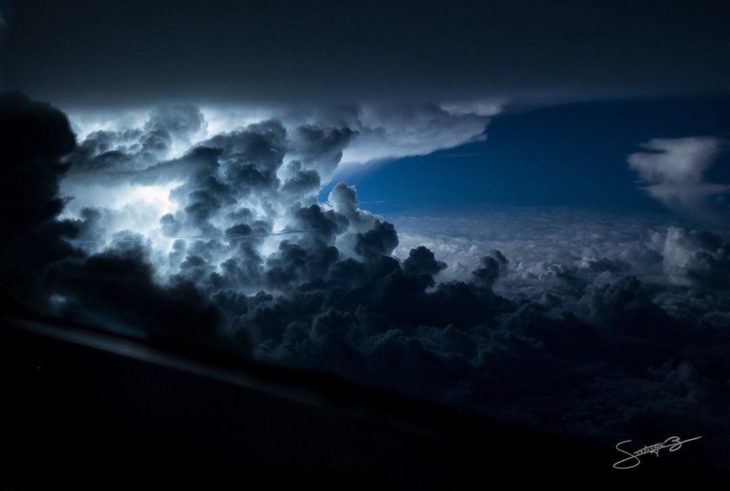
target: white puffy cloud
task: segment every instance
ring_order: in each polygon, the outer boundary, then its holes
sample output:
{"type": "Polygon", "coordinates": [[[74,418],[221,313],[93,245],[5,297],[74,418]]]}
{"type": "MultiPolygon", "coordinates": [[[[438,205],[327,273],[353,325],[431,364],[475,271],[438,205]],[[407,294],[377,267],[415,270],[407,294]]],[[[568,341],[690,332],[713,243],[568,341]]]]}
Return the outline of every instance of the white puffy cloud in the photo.
{"type": "Polygon", "coordinates": [[[705,213],[706,199],[711,196],[727,192],[730,188],[728,185],[708,183],[704,181],[704,172],[712,166],[723,149],[724,141],[713,137],[687,137],[672,139],[655,138],[640,146],[646,151],[633,153],[628,158],[629,166],[638,173],[640,178],[646,185],[647,192],[666,206],[674,210],[697,215],[705,213]]]}
{"type": "Polygon", "coordinates": [[[429,154],[434,151],[451,148],[466,143],[484,139],[489,118],[497,109],[489,111],[478,105],[470,108],[464,106],[448,109],[444,106],[427,104],[421,105],[386,106],[362,106],[352,123],[358,134],[349,147],[345,149],[342,161],[344,165],[358,163],[362,164],[374,161],[429,154]]]}

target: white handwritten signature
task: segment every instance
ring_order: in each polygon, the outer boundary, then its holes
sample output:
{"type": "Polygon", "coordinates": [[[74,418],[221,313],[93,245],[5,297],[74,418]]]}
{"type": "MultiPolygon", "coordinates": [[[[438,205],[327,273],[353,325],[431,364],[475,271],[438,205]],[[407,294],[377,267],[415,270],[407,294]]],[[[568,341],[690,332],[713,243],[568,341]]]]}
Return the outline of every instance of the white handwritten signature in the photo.
{"type": "Polygon", "coordinates": [[[660,450],[667,448],[669,452],[674,452],[680,449],[685,443],[703,438],[699,436],[691,438],[682,441],[679,436],[671,436],[662,442],[647,446],[632,452],[625,450],[620,446],[630,443],[633,440],[627,440],[619,442],[615,447],[617,451],[628,456],[622,460],[614,463],[612,468],[623,470],[634,468],[641,464],[640,457],[647,454],[653,454],[658,457],[660,450]]]}

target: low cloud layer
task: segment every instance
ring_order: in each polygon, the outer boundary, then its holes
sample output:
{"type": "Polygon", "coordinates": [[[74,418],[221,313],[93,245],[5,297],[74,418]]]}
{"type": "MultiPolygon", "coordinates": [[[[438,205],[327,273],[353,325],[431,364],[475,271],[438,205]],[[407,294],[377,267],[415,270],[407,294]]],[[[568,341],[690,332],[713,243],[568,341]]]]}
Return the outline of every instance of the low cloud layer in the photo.
{"type": "Polygon", "coordinates": [[[730,185],[709,183],[704,180],[704,174],[715,162],[726,145],[721,139],[710,137],[687,137],[672,139],[653,139],[641,146],[644,151],[631,154],[628,159],[630,167],[635,170],[646,187],[647,192],[666,206],[676,211],[697,216],[706,215],[710,210],[708,200],[713,197],[728,193],[730,189],[730,185]]]}
{"type": "MultiPolygon", "coordinates": [[[[333,119],[296,123],[271,118],[210,135],[203,112],[191,105],[155,109],[142,125],[90,133],[77,143],[64,113],[16,94],[1,96],[0,133],[8,157],[2,167],[2,227],[8,231],[0,253],[0,281],[5,295],[36,311],[154,340],[227,351],[287,366],[333,372],[352,380],[551,431],[571,433],[612,443],[624,437],[648,441],[667,432],[704,435],[720,466],[726,463],[730,446],[727,416],[730,372],[726,358],[730,345],[730,245],[719,235],[672,226],[619,225],[611,218],[580,220],[566,212],[562,229],[548,216],[542,224],[511,215],[512,239],[499,241],[490,222],[462,226],[451,216],[439,234],[431,221],[403,223],[402,234],[388,221],[359,207],[356,188],[338,183],[323,204],[317,198],[322,183],[331,177],[366,127],[335,124],[333,119]]],[[[434,107],[414,113],[378,114],[367,126],[398,142],[465,116],[458,111],[434,107]],[[412,130],[395,130],[395,121],[413,121],[412,130]]],[[[693,173],[668,174],[646,159],[638,167],[664,182],[688,179],[693,173]]],[[[429,151],[426,143],[398,143],[403,152],[429,151]]],[[[459,138],[475,137],[465,129],[459,138]]]]}

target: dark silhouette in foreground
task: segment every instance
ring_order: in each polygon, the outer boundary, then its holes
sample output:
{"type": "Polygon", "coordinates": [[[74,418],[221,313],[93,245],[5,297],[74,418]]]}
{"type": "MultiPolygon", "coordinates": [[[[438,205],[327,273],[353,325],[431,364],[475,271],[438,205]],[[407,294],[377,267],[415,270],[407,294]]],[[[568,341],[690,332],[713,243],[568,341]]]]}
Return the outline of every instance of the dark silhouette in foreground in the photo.
{"type": "Polygon", "coordinates": [[[681,455],[702,453],[702,445],[690,446],[674,454],[645,457],[640,467],[631,471],[614,471],[615,450],[504,425],[347,383],[333,377],[288,370],[176,347],[154,346],[92,330],[21,315],[3,318],[0,330],[0,353],[3,394],[2,430],[4,453],[0,485],[36,488],[56,488],[67,485],[99,488],[194,484],[209,488],[247,486],[259,488],[308,483],[329,489],[375,488],[487,489],[500,478],[515,482],[539,479],[569,483],[606,481],[654,483],[683,477],[722,479],[701,467],[688,467],[681,455]]]}

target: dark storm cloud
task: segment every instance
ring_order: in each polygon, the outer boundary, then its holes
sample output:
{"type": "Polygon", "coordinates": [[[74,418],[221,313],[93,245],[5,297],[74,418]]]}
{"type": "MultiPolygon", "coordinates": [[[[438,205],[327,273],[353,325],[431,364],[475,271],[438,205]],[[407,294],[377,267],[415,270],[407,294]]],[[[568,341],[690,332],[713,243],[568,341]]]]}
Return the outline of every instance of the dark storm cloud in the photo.
{"type": "Polygon", "coordinates": [[[176,167],[183,167],[185,171],[189,171],[188,167],[196,165],[196,155],[192,155],[183,161],[154,166],[172,152],[175,145],[190,146],[191,137],[205,129],[205,119],[197,106],[177,104],[160,106],[155,107],[141,127],[115,130],[96,130],[85,136],[78,146],[72,159],[74,164],[71,172],[93,178],[100,176],[113,180],[129,172],[150,169],[144,180],[151,181],[172,174],[176,167]]]}
{"type": "MultiPolygon", "coordinates": [[[[402,261],[392,254],[403,241],[393,224],[358,207],[357,189],[340,182],[321,204],[314,185],[292,185],[309,172],[329,172],[329,166],[305,165],[339,157],[345,138],[340,126],[306,124],[306,145],[302,147],[302,134],[275,119],[252,124],[202,140],[178,159],[146,161],[142,168],[122,162],[115,168],[116,185],[133,194],[141,184],[176,183],[160,200],[177,204],[171,211],[117,208],[109,202],[114,190],[107,166],[89,171],[94,155],[77,151],[63,113],[19,96],[4,98],[2,135],[13,159],[3,159],[3,173],[36,197],[34,202],[24,201],[19,190],[9,189],[1,196],[4,213],[16,257],[29,257],[39,265],[20,275],[6,255],[2,261],[3,288],[15,293],[13,279],[43,278],[33,282],[35,306],[43,312],[150,339],[232,351],[266,361],[305,369],[331,371],[355,381],[541,428],[592,437],[610,444],[623,437],[651,440],[658,433],[702,434],[720,466],[728,463],[728,425],[730,325],[729,243],[715,234],[670,227],[650,231],[647,238],[627,244],[614,236],[615,228],[604,229],[605,249],[572,254],[545,254],[559,239],[546,233],[537,237],[539,261],[520,260],[521,246],[480,252],[478,261],[462,275],[447,276],[457,266],[423,243],[407,249],[402,261]],[[100,173],[107,191],[96,196],[96,208],[84,208],[72,219],[58,220],[63,207],[58,192],[65,157],[72,160],[67,180],[75,179],[76,158],[88,176],[100,173]],[[45,252],[39,262],[32,244],[41,244],[45,252]]],[[[162,128],[187,134],[202,124],[191,109],[159,124],[143,124],[134,140],[142,141],[162,128]]],[[[136,155],[137,146],[118,150],[123,155],[136,155]]],[[[526,225],[515,222],[523,237],[526,225]]],[[[578,241],[577,233],[563,240],[578,241]]]]}
{"type": "Polygon", "coordinates": [[[184,342],[199,346],[216,345],[216,329],[220,322],[219,312],[191,282],[176,278],[167,285],[161,286],[154,280],[154,267],[150,262],[140,240],[125,240],[113,248],[86,258],[73,258],[60,261],[52,266],[49,274],[48,288],[56,293],[56,315],[93,325],[102,325],[111,330],[127,334],[132,333],[148,338],[176,342],[184,342]]]}
{"type": "Polygon", "coordinates": [[[145,124],[145,129],[148,133],[148,137],[154,137],[162,134],[164,140],[168,140],[173,136],[181,137],[189,140],[190,137],[201,130],[205,124],[205,119],[198,107],[190,104],[176,104],[178,105],[158,106],[152,111],[148,120],[145,124]]]}
{"type": "Polygon", "coordinates": [[[446,263],[436,260],[434,253],[424,246],[420,246],[411,250],[407,259],[403,260],[403,269],[406,274],[415,275],[421,275],[432,276],[447,267],[446,263]]]}
{"type": "Polygon", "coordinates": [[[0,211],[4,235],[12,240],[34,228],[55,219],[63,207],[63,201],[58,195],[60,178],[68,170],[68,165],[61,162],[61,158],[70,153],[75,148],[75,138],[65,115],[49,105],[31,101],[21,94],[0,94],[0,127],[3,155],[1,190],[5,202],[11,204],[0,211]]]}
{"type": "Polygon", "coordinates": [[[390,255],[397,246],[398,242],[397,235],[392,224],[380,221],[376,221],[374,227],[364,233],[358,233],[356,239],[355,251],[364,258],[375,258],[390,255]]]}
{"type": "Polygon", "coordinates": [[[499,95],[525,95],[534,99],[676,92],[725,92],[730,84],[728,10],[725,1],[663,2],[644,0],[603,2],[465,1],[455,5],[442,2],[339,1],[303,2],[284,0],[265,1],[157,2],[134,0],[123,2],[21,0],[4,2],[4,15],[8,26],[2,51],[4,86],[20,89],[64,105],[126,105],[168,100],[268,102],[359,101],[370,99],[440,100],[499,95]]]}
{"type": "Polygon", "coordinates": [[[317,169],[321,175],[329,176],[334,171],[342,158],[344,149],[357,133],[349,128],[322,128],[312,125],[305,125],[297,128],[292,137],[291,148],[294,158],[299,158],[305,168],[317,169]]]}
{"type": "MultiPolygon", "coordinates": [[[[80,220],[57,220],[65,202],[59,195],[59,181],[70,165],[62,161],[72,157],[76,142],[65,115],[49,105],[31,101],[21,94],[0,94],[0,147],[3,153],[0,169],[0,227],[3,231],[3,240],[0,246],[0,282],[4,302],[6,294],[27,307],[126,332],[142,331],[146,335],[197,343],[215,341],[211,333],[219,323],[217,312],[191,283],[176,281],[166,287],[154,281],[153,268],[142,246],[142,238],[127,234],[119,237],[121,246],[89,257],[70,246],[66,239],[95,240],[103,233],[104,211],[84,208],[80,220]]],[[[153,127],[149,133],[156,133],[160,127],[153,127]]]]}
{"type": "Polygon", "coordinates": [[[0,148],[2,152],[0,168],[0,228],[3,238],[0,244],[0,278],[4,292],[22,301],[35,300],[35,289],[47,264],[53,260],[71,253],[71,248],[60,239],[61,235],[74,235],[76,231],[72,223],[55,221],[65,204],[59,194],[59,181],[69,166],[61,160],[75,148],[75,138],[65,114],[49,105],[32,101],[19,93],[0,94],[0,148]]]}
{"type": "Polygon", "coordinates": [[[294,161],[289,167],[290,176],[284,183],[282,187],[282,191],[289,192],[296,195],[300,195],[315,192],[320,188],[321,181],[320,176],[315,170],[302,170],[301,165],[298,161],[294,161]]]}

